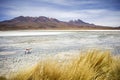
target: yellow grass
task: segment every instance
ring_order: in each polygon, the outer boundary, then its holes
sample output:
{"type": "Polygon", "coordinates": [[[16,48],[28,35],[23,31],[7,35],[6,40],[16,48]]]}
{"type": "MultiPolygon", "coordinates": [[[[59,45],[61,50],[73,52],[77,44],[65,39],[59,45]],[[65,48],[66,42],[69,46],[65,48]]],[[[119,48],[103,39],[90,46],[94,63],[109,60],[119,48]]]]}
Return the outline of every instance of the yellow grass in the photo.
{"type": "Polygon", "coordinates": [[[107,51],[102,51],[96,50],[92,50],[90,51],[85,52],[87,53],[83,53],[78,56],[74,57],[71,59],[67,61],[59,62],[59,60],[55,59],[48,59],[40,62],[31,68],[21,71],[16,74],[14,74],[8,78],[11,78],[8,80],[120,80],[120,56],[115,56],[109,53],[111,52],[107,51]]]}
{"type": "Polygon", "coordinates": [[[7,80],[4,76],[0,76],[0,80],[7,80]]]}

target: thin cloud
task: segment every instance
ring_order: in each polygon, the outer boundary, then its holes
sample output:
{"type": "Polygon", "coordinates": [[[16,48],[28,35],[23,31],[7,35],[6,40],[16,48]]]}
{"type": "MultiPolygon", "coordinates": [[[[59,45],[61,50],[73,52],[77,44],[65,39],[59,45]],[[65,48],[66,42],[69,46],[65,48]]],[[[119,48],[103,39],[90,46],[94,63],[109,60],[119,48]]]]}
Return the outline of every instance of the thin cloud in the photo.
{"type": "MultiPolygon", "coordinates": [[[[13,18],[21,15],[26,16],[32,16],[34,17],[43,16],[56,18],[63,21],[68,21],[74,19],[82,19],[83,21],[92,23],[100,25],[113,26],[118,26],[120,25],[119,20],[120,22],[120,10],[114,6],[112,6],[117,9],[113,10],[108,8],[106,8],[110,6],[111,7],[108,3],[104,3],[106,1],[100,0],[68,0],[36,0],[19,0],[21,1],[11,0],[12,1],[5,0],[9,2],[5,2],[2,4],[0,4],[0,9],[2,12],[0,14],[1,20],[4,19],[9,18],[13,18]],[[102,3],[103,3],[104,4],[100,4],[102,3]],[[106,5],[107,7],[105,7],[106,5]]],[[[116,4],[118,3],[113,3],[116,4]]]]}
{"type": "Polygon", "coordinates": [[[8,14],[9,15],[13,17],[16,17],[21,15],[26,16],[34,16],[32,17],[44,16],[51,17],[59,19],[63,21],[68,21],[74,19],[81,19],[88,22],[100,25],[112,26],[116,26],[120,25],[118,21],[120,21],[120,18],[117,16],[120,16],[120,11],[113,11],[102,9],[96,9],[80,10],[76,10],[68,11],[55,9],[47,7],[24,7],[26,8],[22,7],[25,9],[21,9],[23,8],[17,10],[9,11],[8,14]]]}
{"type": "MultiPolygon", "coordinates": [[[[48,3],[52,3],[60,5],[64,5],[68,6],[75,5],[80,5],[91,4],[95,4],[99,2],[95,0],[88,1],[84,0],[51,0],[53,1],[49,0],[40,0],[43,1],[48,3]]],[[[35,0],[38,1],[39,1],[39,0],[35,0]]]]}

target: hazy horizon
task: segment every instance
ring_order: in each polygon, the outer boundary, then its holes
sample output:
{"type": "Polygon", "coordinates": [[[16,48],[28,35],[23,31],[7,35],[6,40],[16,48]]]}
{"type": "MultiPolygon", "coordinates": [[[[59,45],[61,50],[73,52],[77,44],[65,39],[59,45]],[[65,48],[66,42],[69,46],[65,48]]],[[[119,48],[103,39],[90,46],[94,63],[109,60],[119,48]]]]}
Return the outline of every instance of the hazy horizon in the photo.
{"type": "Polygon", "coordinates": [[[45,16],[47,17],[54,18],[58,19],[62,21],[67,21],[71,20],[80,19],[86,22],[96,24],[96,25],[111,26],[115,27],[120,26],[120,22],[119,24],[120,18],[120,4],[119,6],[120,1],[118,0],[106,0],[108,1],[102,0],[51,0],[19,0],[21,1],[15,0],[1,0],[0,3],[0,12],[1,10],[0,17],[0,21],[8,20],[14,18],[14,17],[23,16],[29,16],[34,17],[45,16]]]}

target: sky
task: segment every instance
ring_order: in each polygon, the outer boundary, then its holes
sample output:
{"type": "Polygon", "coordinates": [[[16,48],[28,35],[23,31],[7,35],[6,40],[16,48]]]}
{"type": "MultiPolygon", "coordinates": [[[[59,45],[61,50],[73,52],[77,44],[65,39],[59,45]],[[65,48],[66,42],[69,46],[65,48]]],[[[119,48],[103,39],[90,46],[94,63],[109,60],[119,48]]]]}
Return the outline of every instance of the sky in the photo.
{"type": "Polygon", "coordinates": [[[58,19],[62,21],[66,21],[80,19],[86,22],[91,23],[98,25],[111,26],[115,27],[120,26],[120,0],[0,0],[0,21],[8,20],[14,18],[14,17],[23,16],[28,16],[35,17],[44,16],[52,18],[54,18],[58,19]]]}

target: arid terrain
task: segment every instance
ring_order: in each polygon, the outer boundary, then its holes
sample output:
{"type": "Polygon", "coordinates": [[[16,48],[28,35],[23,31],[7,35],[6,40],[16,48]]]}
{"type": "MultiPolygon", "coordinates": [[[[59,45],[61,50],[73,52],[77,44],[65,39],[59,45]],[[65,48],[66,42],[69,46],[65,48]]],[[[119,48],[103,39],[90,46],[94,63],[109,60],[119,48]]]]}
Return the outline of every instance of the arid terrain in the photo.
{"type": "Polygon", "coordinates": [[[49,18],[44,16],[36,17],[28,17],[21,16],[14,18],[14,19],[2,21],[0,23],[0,29],[1,31],[10,30],[39,30],[37,29],[42,30],[119,30],[120,28],[120,27],[102,26],[100,25],[91,24],[83,21],[79,19],[77,20],[71,20],[67,22],[65,21],[61,21],[57,19],[53,18],[49,18]]]}
{"type": "MultiPolygon", "coordinates": [[[[7,31],[8,32],[3,32],[0,36],[1,36],[0,39],[0,75],[7,75],[11,73],[9,72],[17,72],[18,69],[29,67],[36,64],[37,63],[42,60],[51,56],[58,58],[62,60],[66,59],[68,58],[64,58],[65,56],[69,57],[71,55],[77,55],[79,52],[88,50],[89,49],[98,49],[111,51],[111,53],[115,55],[120,53],[120,31],[94,31],[68,32],[42,32],[37,31],[36,35],[32,34],[28,34],[24,35],[21,33],[25,33],[25,31],[18,31],[22,35],[17,35],[17,31],[7,31]],[[27,48],[31,48],[31,53],[29,54],[25,54],[25,52],[27,48]],[[16,33],[16,35],[14,35],[12,34],[16,33]],[[41,36],[40,34],[41,33],[41,36]],[[50,33],[52,34],[49,34],[50,33]],[[3,34],[5,35],[2,35],[3,34]],[[35,36],[32,36],[33,35],[35,36]]],[[[35,33],[34,31],[33,33],[35,33]]]]}

